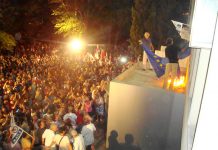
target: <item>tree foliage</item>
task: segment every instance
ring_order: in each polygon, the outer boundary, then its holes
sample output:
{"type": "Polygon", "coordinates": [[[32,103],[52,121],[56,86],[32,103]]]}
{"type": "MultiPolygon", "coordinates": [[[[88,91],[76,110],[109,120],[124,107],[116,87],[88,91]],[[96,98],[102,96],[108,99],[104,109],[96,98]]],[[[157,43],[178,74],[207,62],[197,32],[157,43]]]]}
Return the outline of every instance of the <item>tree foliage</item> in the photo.
{"type": "Polygon", "coordinates": [[[8,50],[12,51],[14,47],[15,45],[16,47],[16,42],[14,38],[10,33],[9,35],[10,31],[10,27],[12,27],[11,23],[12,24],[14,23],[15,18],[11,17],[7,17],[10,16],[13,11],[13,13],[15,12],[15,8],[8,5],[11,4],[7,1],[4,1],[0,6],[0,30],[1,28],[0,33],[0,50],[8,50]]]}
{"type": "Polygon", "coordinates": [[[81,36],[84,31],[82,22],[80,21],[75,17],[66,17],[61,19],[56,22],[55,27],[57,29],[56,33],[59,34],[63,34],[65,36],[70,36],[74,35],[81,36]]]}
{"type": "Polygon", "coordinates": [[[81,36],[84,32],[84,24],[82,21],[81,15],[79,10],[77,9],[75,1],[69,0],[64,1],[62,0],[50,0],[51,5],[52,4],[56,4],[56,6],[53,6],[52,13],[53,16],[55,16],[54,26],[57,34],[61,34],[65,37],[74,36],[81,36]]]}
{"type": "Polygon", "coordinates": [[[56,33],[61,34],[67,36],[72,35],[75,33],[81,35],[81,34],[88,38],[97,40],[99,42],[103,41],[104,42],[118,43],[129,37],[129,31],[131,23],[131,8],[132,0],[118,0],[120,1],[114,0],[107,1],[91,0],[93,1],[87,0],[82,0],[78,1],[72,0],[50,0],[51,5],[52,3],[53,16],[55,16],[55,20],[54,25],[57,30],[56,33]]]}
{"type": "Polygon", "coordinates": [[[13,36],[5,32],[1,31],[0,32],[0,50],[8,50],[12,51],[14,47],[15,45],[16,47],[16,42],[13,36]]]}

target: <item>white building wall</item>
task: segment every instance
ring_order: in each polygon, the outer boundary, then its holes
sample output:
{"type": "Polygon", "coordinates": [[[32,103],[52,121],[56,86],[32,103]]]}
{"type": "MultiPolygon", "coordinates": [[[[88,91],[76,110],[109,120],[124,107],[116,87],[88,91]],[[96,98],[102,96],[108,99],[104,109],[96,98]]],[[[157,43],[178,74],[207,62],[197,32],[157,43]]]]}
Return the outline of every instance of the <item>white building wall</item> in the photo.
{"type": "Polygon", "coordinates": [[[218,134],[218,82],[218,71],[217,67],[218,63],[218,23],[216,24],[215,35],[213,41],[210,57],[208,68],[207,72],[206,83],[204,87],[204,92],[202,93],[201,106],[198,118],[198,122],[196,127],[196,131],[194,140],[192,150],[206,150],[204,149],[211,150],[217,150],[218,148],[217,136],[218,134]]]}
{"type": "Polygon", "coordinates": [[[208,69],[211,70],[211,74],[216,75],[217,68],[214,64],[218,65],[218,56],[216,52],[211,53],[211,50],[217,52],[218,48],[216,47],[218,40],[216,37],[214,38],[215,29],[218,10],[218,0],[193,0],[193,17],[191,21],[191,33],[190,46],[193,47],[192,54],[190,71],[188,88],[186,96],[184,115],[183,130],[181,150],[206,150],[204,149],[212,150],[218,149],[218,147],[215,143],[216,138],[212,138],[215,132],[217,135],[217,124],[215,121],[218,116],[217,107],[215,108],[217,105],[216,101],[210,99],[216,99],[218,92],[215,92],[215,89],[218,89],[215,85],[218,85],[217,79],[213,76],[210,75],[208,69]],[[211,89],[209,93],[207,89],[211,89]],[[208,96],[215,96],[213,98],[208,96]],[[212,125],[212,124],[216,125],[216,127],[212,125]],[[209,67],[212,65],[214,67],[209,67]],[[209,82],[211,80],[214,82],[209,82]]]}
{"type": "MultiPolygon", "coordinates": [[[[118,135],[117,139],[120,144],[125,144],[125,136],[130,133],[134,139],[133,145],[137,146],[141,148],[141,150],[179,150],[180,148],[182,129],[182,124],[184,104],[184,94],[180,94],[167,91],[158,87],[146,86],[129,85],[124,82],[111,82],[110,87],[108,116],[107,137],[107,149],[109,145],[108,140],[113,130],[117,131],[118,135]]],[[[115,150],[121,150],[119,149],[112,149],[115,150]]]]}

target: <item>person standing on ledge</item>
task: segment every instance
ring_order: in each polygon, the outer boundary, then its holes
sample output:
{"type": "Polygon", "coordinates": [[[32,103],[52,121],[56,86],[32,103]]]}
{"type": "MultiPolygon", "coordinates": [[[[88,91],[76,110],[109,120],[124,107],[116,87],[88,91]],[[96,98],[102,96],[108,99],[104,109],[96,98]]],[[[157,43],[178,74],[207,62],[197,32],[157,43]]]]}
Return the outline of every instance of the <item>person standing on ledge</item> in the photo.
{"type": "MultiPolygon", "coordinates": [[[[144,35],[144,37],[141,42],[142,42],[153,52],[154,52],[154,48],[152,42],[150,38],[150,33],[149,32],[145,32],[144,35]]],[[[144,50],[143,52],[143,63],[144,69],[151,69],[152,68],[147,56],[146,52],[144,50]]]]}
{"type": "Polygon", "coordinates": [[[175,45],[173,40],[172,38],[168,38],[166,41],[166,44],[167,46],[165,50],[165,57],[168,58],[169,62],[166,65],[166,67],[164,77],[164,81],[163,88],[168,89],[168,86],[169,86],[169,89],[173,90],[173,85],[174,81],[178,75],[178,57],[179,47],[175,45]],[[170,78],[171,80],[170,85],[168,85],[168,80],[170,78]]]}

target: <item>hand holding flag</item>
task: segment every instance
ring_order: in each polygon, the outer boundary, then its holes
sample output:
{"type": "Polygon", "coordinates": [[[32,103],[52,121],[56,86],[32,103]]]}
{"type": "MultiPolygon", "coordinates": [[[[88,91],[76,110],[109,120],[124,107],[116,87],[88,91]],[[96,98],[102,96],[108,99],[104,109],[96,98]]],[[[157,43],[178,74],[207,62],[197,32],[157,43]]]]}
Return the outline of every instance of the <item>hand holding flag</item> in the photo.
{"type": "Polygon", "coordinates": [[[16,125],[13,113],[13,110],[10,115],[11,117],[10,128],[10,132],[12,136],[11,142],[11,146],[12,148],[16,145],[23,133],[24,132],[34,139],[32,136],[20,127],[16,125]]]}

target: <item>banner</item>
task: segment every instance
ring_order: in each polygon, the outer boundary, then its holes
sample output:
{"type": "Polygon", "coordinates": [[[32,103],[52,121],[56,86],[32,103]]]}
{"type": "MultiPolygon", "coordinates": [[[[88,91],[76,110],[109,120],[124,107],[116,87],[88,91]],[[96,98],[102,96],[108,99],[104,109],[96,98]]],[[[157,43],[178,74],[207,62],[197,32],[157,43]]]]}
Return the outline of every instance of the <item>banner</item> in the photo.
{"type": "Polygon", "coordinates": [[[142,43],[140,43],[143,49],[146,53],[150,63],[152,66],[156,74],[156,75],[158,78],[164,75],[165,71],[165,67],[167,62],[168,64],[168,59],[166,58],[159,57],[159,56],[152,52],[149,48],[143,41],[142,39],[142,43]]]}
{"type": "Polygon", "coordinates": [[[191,30],[189,25],[187,24],[172,20],[171,20],[173,23],[176,29],[180,35],[182,39],[184,39],[188,41],[189,41],[190,37],[190,32],[191,30]]]}
{"type": "Polygon", "coordinates": [[[179,33],[181,32],[183,27],[183,23],[177,21],[171,20],[173,23],[176,29],[179,33]]]}
{"type": "MultiPolygon", "coordinates": [[[[140,43],[143,49],[146,53],[150,63],[152,66],[157,77],[159,78],[165,74],[165,68],[167,63],[169,63],[169,62],[168,58],[161,57],[152,52],[149,48],[144,42],[143,44],[143,40],[140,40],[140,43]]],[[[183,59],[187,57],[191,54],[191,49],[192,48],[188,47],[188,44],[183,47],[183,50],[178,53],[178,57],[179,59],[183,59]]],[[[180,73],[180,67],[178,67],[178,76],[180,73]]]]}
{"type": "Polygon", "coordinates": [[[180,33],[181,38],[188,41],[190,40],[190,34],[191,30],[189,25],[184,24],[180,33]]]}
{"type": "Polygon", "coordinates": [[[11,126],[12,130],[11,128],[12,133],[11,146],[13,148],[19,140],[22,135],[24,131],[23,129],[16,125],[15,124],[12,128],[11,126]]]}
{"type": "Polygon", "coordinates": [[[15,122],[13,112],[13,110],[10,115],[11,117],[10,123],[10,127],[12,127],[16,125],[15,122]]]}

